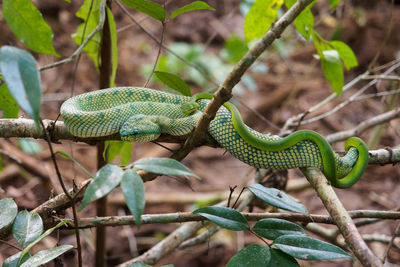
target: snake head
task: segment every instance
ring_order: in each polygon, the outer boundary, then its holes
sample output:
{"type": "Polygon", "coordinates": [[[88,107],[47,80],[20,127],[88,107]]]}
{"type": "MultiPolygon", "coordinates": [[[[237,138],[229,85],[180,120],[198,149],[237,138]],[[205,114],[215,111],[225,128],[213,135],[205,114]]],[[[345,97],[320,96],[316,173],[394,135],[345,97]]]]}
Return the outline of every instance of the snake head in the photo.
{"type": "Polygon", "coordinates": [[[186,115],[190,115],[194,112],[199,109],[200,105],[196,102],[194,100],[190,102],[187,102],[181,103],[181,108],[182,112],[186,115]]]}
{"type": "Polygon", "coordinates": [[[161,132],[160,126],[153,120],[152,121],[152,116],[147,116],[141,114],[135,115],[130,117],[126,122],[124,122],[120,130],[121,139],[124,141],[137,142],[149,142],[155,140],[160,136],[161,132]]]}

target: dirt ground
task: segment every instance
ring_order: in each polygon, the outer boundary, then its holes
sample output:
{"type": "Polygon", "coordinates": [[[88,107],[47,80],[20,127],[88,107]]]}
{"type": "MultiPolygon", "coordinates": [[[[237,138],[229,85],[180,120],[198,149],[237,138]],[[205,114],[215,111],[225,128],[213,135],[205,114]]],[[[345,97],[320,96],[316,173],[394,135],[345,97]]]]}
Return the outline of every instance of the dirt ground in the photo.
{"type": "MultiPolygon", "coordinates": [[[[312,44],[303,42],[295,32],[290,26],[280,41],[286,44],[287,55],[280,54],[278,46],[272,46],[260,59],[268,69],[267,74],[249,73],[256,83],[257,90],[245,90],[236,98],[277,126],[272,128],[243,106],[239,106],[247,124],[260,131],[277,133],[289,118],[306,110],[331,94],[331,90],[322,73],[319,62],[313,57],[315,53],[312,44]]],[[[367,70],[376,53],[380,53],[374,67],[382,65],[400,57],[400,6],[397,0],[392,7],[389,1],[346,1],[334,12],[329,12],[327,1],[319,1],[315,8],[317,30],[326,40],[337,35],[354,50],[359,62],[359,67],[345,72],[345,81],[348,82],[367,70]],[[392,32],[388,35],[390,24],[392,32]]],[[[237,186],[239,192],[254,176],[256,170],[239,161],[221,149],[202,147],[195,150],[182,162],[203,179],[199,181],[192,179],[189,183],[178,178],[162,176],[146,184],[147,203],[145,213],[161,213],[193,210],[193,199],[202,197],[203,193],[215,192],[228,194],[230,186],[237,186]]],[[[179,42],[207,44],[204,53],[218,57],[226,39],[233,34],[242,36],[243,17],[238,10],[238,2],[233,0],[207,1],[217,12],[195,12],[179,17],[167,24],[164,43],[168,45],[179,42]]],[[[1,197],[12,197],[21,209],[31,210],[55,194],[61,193],[46,145],[42,140],[38,140],[43,152],[34,156],[23,155],[17,148],[15,139],[0,140],[0,147],[29,160],[52,179],[44,180],[3,159],[4,172],[0,174],[0,186],[5,192],[1,197]]],[[[349,189],[336,191],[346,209],[390,210],[398,208],[400,204],[399,166],[370,166],[358,183],[349,189]]],[[[141,66],[154,63],[159,46],[136,26],[123,27],[132,23],[114,3],[113,10],[118,29],[122,29],[118,34],[119,62],[116,82],[118,86],[130,85],[143,86],[147,77],[142,73],[141,66]]],[[[56,119],[62,102],[70,96],[72,85],[75,78],[74,95],[98,88],[98,75],[90,59],[84,53],[77,68],[72,63],[41,72],[44,98],[41,114],[45,119],[56,119]]],[[[252,242],[260,242],[254,236],[241,232],[221,231],[206,244],[172,253],[155,266],[171,263],[178,267],[189,266],[223,266],[237,250],[252,242]]],[[[178,224],[143,225],[139,232],[134,226],[107,228],[107,256],[108,266],[113,266],[132,257],[131,242],[136,242],[140,254],[179,226],[178,224]]],[[[45,0],[35,2],[54,31],[54,43],[56,51],[64,58],[72,54],[77,45],[70,39],[80,22],[74,15],[81,3],[45,0]]],[[[341,110],[319,121],[300,127],[315,130],[325,135],[352,128],[361,122],[386,111],[388,107],[389,98],[374,97],[352,103],[341,110]]],[[[85,144],[65,141],[53,147],[71,154],[93,174],[96,170],[96,148],[85,144]]],[[[307,188],[289,193],[303,203],[312,214],[328,214],[312,188],[307,188]]],[[[155,144],[133,144],[132,161],[144,157],[164,157],[170,155],[169,151],[155,144]]],[[[378,147],[394,147],[400,145],[400,121],[393,120],[385,126],[378,147]]],[[[388,220],[359,228],[362,234],[391,236],[397,222],[388,220]]],[[[70,162],[60,157],[59,162],[64,177],[70,187],[73,179],[78,183],[89,178],[70,162]]],[[[121,201],[121,192],[115,189],[109,199],[108,215],[127,215],[128,211],[121,201]]],[[[83,251],[85,266],[92,266],[94,231],[84,230],[83,235],[83,251]]],[[[0,45],[24,46],[13,36],[2,17],[0,17],[0,45]]],[[[141,24],[156,36],[161,34],[161,25],[139,13],[131,11],[141,24]]],[[[328,111],[352,95],[369,81],[364,81],[352,88],[318,112],[328,111]]],[[[350,261],[336,260],[332,261],[298,261],[303,266],[352,266],[350,261]]],[[[389,254],[389,262],[400,264],[400,243],[396,242],[389,254]]],[[[288,175],[288,188],[304,179],[298,170],[289,170],[288,175]]],[[[387,91],[391,85],[389,81],[381,81],[367,91],[368,94],[387,91]]],[[[369,242],[370,247],[381,258],[384,254],[388,244],[380,242],[369,242]]],[[[56,57],[34,54],[40,67],[56,61],[56,57]]],[[[34,249],[38,250],[56,245],[57,235],[45,239],[34,249]]],[[[0,244],[0,261],[17,252],[12,248],[0,244]]],[[[62,232],[59,242],[63,244],[76,244],[71,232],[62,232]]],[[[95,216],[94,205],[80,212],[79,217],[95,216]]],[[[73,266],[75,252],[64,254],[66,266],[73,266]]],[[[173,10],[189,1],[169,2],[166,10],[173,10]]],[[[368,142],[376,128],[361,133],[360,137],[368,142]]],[[[164,87],[154,81],[147,87],[159,89],[164,87]]],[[[333,145],[337,151],[343,151],[343,142],[333,145]]],[[[189,81],[195,92],[202,91],[200,87],[189,81]]],[[[173,144],[165,144],[172,149],[178,148],[173,144]]],[[[399,107],[399,101],[395,100],[394,106],[399,107]]],[[[253,211],[264,210],[256,206],[253,211]]]]}

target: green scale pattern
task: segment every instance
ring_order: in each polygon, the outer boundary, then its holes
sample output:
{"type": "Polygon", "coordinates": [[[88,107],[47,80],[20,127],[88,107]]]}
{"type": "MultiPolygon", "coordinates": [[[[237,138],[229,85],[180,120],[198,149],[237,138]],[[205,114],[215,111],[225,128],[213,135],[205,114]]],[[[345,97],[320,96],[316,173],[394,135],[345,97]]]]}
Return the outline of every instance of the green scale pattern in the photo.
{"type": "MultiPolygon", "coordinates": [[[[203,111],[209,100],[205,99],[199,99],[200,109],[190,116],[183,113],[181,107],[181,103],[193,102],[192,98],[139,87],[118,87],[91,92],[73,97],[64,102],[60,109],[66,128],[74,135],[80,137],[100,137],[117,133],[125,122],[133,115],[141,114],[164,116],[158,121],[164,121],[163,132],[174,135],[184,135],[190,133],[196,125],[203,111]]],[[[258,168],[267,168],[279,170],[303,167],[315,167],[322,170],[323,166],[320,152],[317,146],[311,141],[302,141],[287,149],[275,152],[262,150],[249,145],[236,131],[232,123],[232,115],[226,107],[222,106],[217,113],[215,119],[210,123],[209,132],[216,141],[230,153],[241,161],[258,168]]],[[[347,174],[357,160],[358,152],[356,148],[351,148],[344,157],[335,155],[337,173],[339,177],[347,174]]],[[[279,136],[260,133],[247,127],[252,133],[269,142],[279,139],[279,136]]]]}
{"type": "Polygon", "coordinates": [[[167,132],[176,135],[183,135],[191,131],[196,123],[196,117],[189,117],[181,111],[180,103],[191,101],[191,98],[143,88],[133,87],[121,87],[111,89],[99,90],[92,92],[75,96],[63,103],[60,110],[62,116],[66,127],[74,136],[83,137],[100,137],[118,133],[123,123],[129,119],[132,115],[140,114],[149,115],[160,115],[170,119],[167,123],[171,126],[169,131],[174,131],[173,133],[167,132]],[[183,121],[178,119],[184,118],[183,121]]]}
{"type": "MultiPolygon", "coordinates": [[[[275,170],[282,170],[303,167],[315,167],[321,169],[323,168],[321,155],[317,146],[312,141],[302,141],[290,148],[283,150],[274,152],[262,150],[254,147],[246,143],[236,131],[232,123],[232,116],[230,111],[226,107],[222,106],[217,113],[215,119],[210,123],[209,132],[216,141],[230,153],[235,157],[249,165],[259,168],[267,168],[275,170]]],[[[358,150],[351,147],[344,157],[335,154],[337,172],[339,176],[345,176],[351,169],[358,156],[358,150]]],[[[260,133],[248,127],[252,133],[269,142],[280,139],[280,137],[275,135],[260,133]]],[[[210,100],[200,100],[200,108],[202,111],[210,100]]]]}

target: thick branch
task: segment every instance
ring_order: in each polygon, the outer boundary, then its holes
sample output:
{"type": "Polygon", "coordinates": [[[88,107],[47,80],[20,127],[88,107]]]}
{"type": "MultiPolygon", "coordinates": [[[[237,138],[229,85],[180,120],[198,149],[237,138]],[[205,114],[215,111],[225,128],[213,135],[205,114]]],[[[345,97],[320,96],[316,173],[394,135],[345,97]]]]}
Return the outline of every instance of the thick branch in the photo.
{"type": "MultiPolygon", "coordinates": [[[[17,119],[0,119],[0,137],[7,138],[15,137],[24,138],[28,138],[45,139],[43,132],[37,129],[34,121],[30,119],[21,118],[17,119]]],[[[108,140],[122,140],[119,134],[109,136],[92,138],[84,138],[76,137],[69,133],[64,125],[63,121],[57,121],[54,126],[54,120],[43,120],[45,127],[49,129],[52,136],[52,141],[56,142],[59,140],[69,140],[77,142],[82,142],[94,145],[99,141],[108,140]]],[[[178,143],[182,143],[186,140],[187,136],[174,136],[163,134],[155,142],[178,143]]],[[[212,142],[211,137],[204,141],[208,141],[209,142],[202,145],[207,145],[215,147],[218,145],[212,142]]]]}
{"type": "Polygon", "coordinates": [[[302,170],[309,181],[313,186],[324,205],[335,222],[350,249],[362,264],[364,266],[382,266],[381,262],[368,247],[362,238],[350,216],[338,198],[333,188],[329,185],[327,180],[319,170],[314,168],[308,168],[302,170]]]}
{"type": "Polygon", "coordinates": [[[291,7],[268,31],[234,67],[223,83],[216,92],[213,98],[206,108],[192,135],[187,140],[183,148],[175,153],[174,153],[173,158],[180,160],[184,158],[203,138],[204,135],[207,131],[209,124],[222,104],[229,100],[232,96],[232,89],[240,80],[243,75],[247,70],[264,51],[271,45],[274,40],[279,38],[288,25],[290,25],[299,14],[304,10],[306,6],[310,4],[313,0],[300,0],[291,7]]]}

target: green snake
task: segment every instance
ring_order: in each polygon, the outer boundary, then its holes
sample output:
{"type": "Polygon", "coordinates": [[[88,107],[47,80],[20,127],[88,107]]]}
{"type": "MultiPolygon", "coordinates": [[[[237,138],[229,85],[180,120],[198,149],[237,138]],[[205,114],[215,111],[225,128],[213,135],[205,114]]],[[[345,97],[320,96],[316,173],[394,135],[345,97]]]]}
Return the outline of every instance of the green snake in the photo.
{"type": "MultiPolygon", "coordinates": [[[[118,87],[94,91],[76,96],[69,99],[62,104],[60,111],[66,127],[71,134],[78,137],[98,137],[111,135],[119,132],[122,140],[145,142],[155,140],[162,133],[178,136],[188,134],[193,130],[201,116],[202,112],[213,96],[206,94],[200,94],[190,97],[137,87],[118,87]]],[[[238,159],[254,167],[278,170],[306,167],[315,167],[320,169],[333,186],[340,188],[346,188],[356,183],[366,168],[369,157],[368,150],[364,142],[356,137],[352,137],[347,140],[345,146],[346,154],[342,158],[334,152],[328,142],[319,134],[310,130],[299,130],[283,138],[275,135],[260,133],[245,125],[236,107],[230,103],[225,103],[218,111],[215,117],[210,124],[208,130],[211,135],[221,146],[238,159]]]]}

